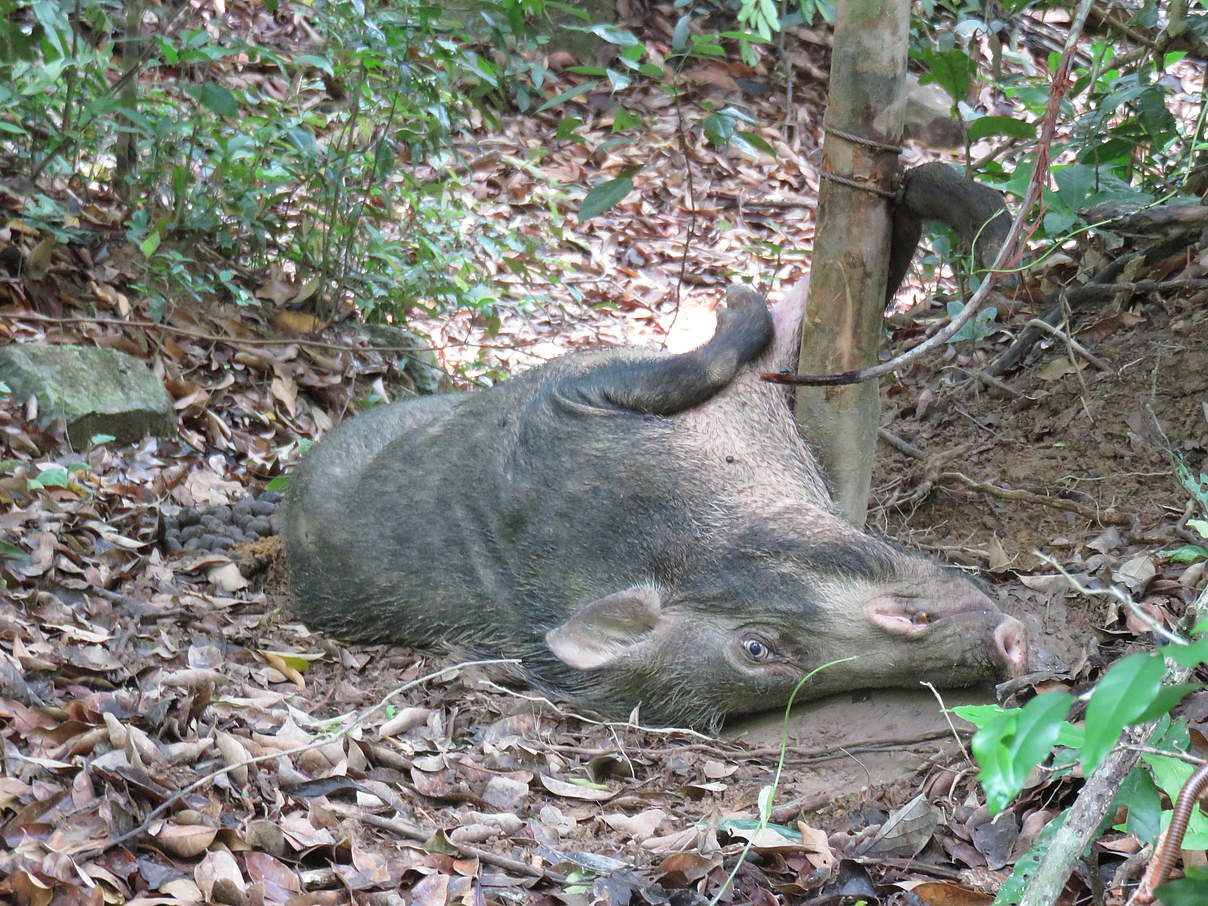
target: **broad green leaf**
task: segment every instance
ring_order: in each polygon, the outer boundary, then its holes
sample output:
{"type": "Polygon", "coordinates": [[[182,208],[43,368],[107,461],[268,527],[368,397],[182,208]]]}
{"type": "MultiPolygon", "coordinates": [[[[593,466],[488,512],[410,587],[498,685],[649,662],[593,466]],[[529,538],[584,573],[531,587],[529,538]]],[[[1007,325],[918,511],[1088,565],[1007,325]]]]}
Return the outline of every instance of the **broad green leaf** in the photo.
{"type": "Polygon", "coordinates": [[[582,119],[575,117],[564,117],[559,122],[557,126],[555,136],[557,140],[562,141],[574,134],[576,129],[582,125],[582,119]]]}
{"type": "Polygon", "coordinates": [[[61,467],[52,467],[40,472],[36,479],[40,486],[45,487],[60,487],[67,488],[70,477],[68,471],[61,467]]]}
{"type": "Polygon", "coordinates": [[[1163,674],[1163,659],[1155,654],[1138,653],[1119,660],[1106,672],[1095,686],[1085,717],[1086,740],[1082,753],[1082,766],[1084,774],[1089,775],[1115,743],[1124,727],[1134,722],[1148,707],[1159,691],[1163,674]]]}
{"type": "Polygon", "coordinates": [[[1208,638],[1197,640],[1188,644],[1174,644],[1162,646],[1158,649],[1160,654],[1173,660],[1183,666],[1193,668],[1204,662],[1208,661],[1208,638]]]}
{"type": "Polygon", "coordinates": [[[1143,724],[1169,712],[1187,695],[1202,688],[1201,684],[1177,684],[1179,685],[1164,686],[1158,691],[1149,704],[1132,722],[1136,724],[1143,724]]]}
{"type": "Polygon", "coordinates": [[[187,90],[201,104],[213,112],[221,116],[238,117],[239,109],[233,94],[226,88],[214,82],[206,82],[195,86],[188,86],[187,90]]]}
{"type": "Polygon", "coordinates": [[[643,123],[642,119],[629,111],[623,107],[618,106],[614,114],[614,118],[611,132],[617,132],[636,127],[640,127],[643,123]]]}
{"type": "Polygon", "coordinates": [[[1037,124],[1007,116],[983,116],[968,122],[968,132],[971,141],[976,141],[990,136],[999,135],[1021,139],[1034,138],[1037,132],[1037,124]]]}
{"type": "Polygon", "coordinates": [[[313,54],[303,54],[293,58],[292,62],[297,66],[308,66],[316,68],[324,72],[329,75],[335,75],[330,61],[325,57],[313,54]]]}
{"type": "Polygon", "coordinates": [[[138,244],[145,257],[150,258],[159,247],[162,241],[162,237],[158,231],[153,231],[138,244]]]}
{"type": "Polygon", "coordinates": [[[687,45],[688,39],[690,34],[689,29],[692,17],[688,12],[679,18],[674,28],[672,38],[672,49],[674,53],[679,53],[683,52],[687,45]]]}
{"type": "Polygon", "coordinates": [[[14,560],[27,558],[28,554],[21,548],[8,542],[4,542],[0,541],[0,558],[14,560]]]}
{"type": "Polygon", "coordinates": [[[266,490],[278,491],[284,489],[288,483],[289,479],[289,473],[281,473],[270,480],[266,485],[266,490]]]}
{"type": "Polygon", "coordinates": [[[632,83],[632,79],[627,74],[611,69],[607,69],[606,74],[611,87],[612,93],[629,87],[632,83]]]}
{"type": "Polygon", "coordinates": [[[1208,548],[1198,545],[1184,545],[1178,548],[1168,550],[1158,551],[1159,555],[1172,562],[1183,563],[1192,563],[1202,558],[1208,558],[1208,548]]]}
{"type": "Polygon", "coordinates": [[[1090,195],[1096,190],[1097,174],[1095,168],[1082,164],[1070,164],[1060,168],[1054,168],[1054,178],[1058,187],[1058,195],[1067,210],[1075,211],[1082,207],[1090,195]]]}
{"type": "Polygon", "coordinates": [[[1069,693],[1059,691],[1040,694],[1023,708],[1004,711],[975,734],[972,741],[973,752],[981,768],[979,778],[986,792],[987,806],[992,814],[1001,811],[1022,788],[1030,771],[1049,755],[1073,700],[1069,693]]]}
{"type": "Polygon", "coordinates": [[[1143,842],[1155,843],[1161,828],[1161,815],[1162,811],[1160,793],[1150,774],[1139,766],[1134,766],[1129,772],[1116,797],[1115,804],[1127,807],[1128,815],[1123,828],[1143,842]]]}
{"type": "Polygon", "coordinates": [[[973,68],[967,53],[956,48],[943,51],[925,51],[918,55],[929,71],[929,75],[919,80],[923,84],[933,81],[941,86],[955,102],[962,100],[968,95],[973,68]]]}
{"type": "Polygon", "coordinates": [[[1167,882],[1158,887],[1155,892],[1161,903],[1167,906],[1204,906],[1208,901],[1208,878],[1194,878],[1186,877],[1167,882]]]}
{"type": "Polygon", "coordinates": [[[1188,527],[1193,529],[1199,533],[1203,537],[1208,538],[1208,520],[1194,519],[1190,519],[1187,523],[1188,527]]]}
{"type": "Polygon", "coordinates": [[[1005,709],[998,705],[969,705],[965,706],[959,706],[951,709],[952,712],[962,719],[974,724],[980,728],[995,720],[1005,709]]]}
{"type": "Polygon", "coordinates": [[[593,26],[588,30],[607,42],[625,47],[642,44],[629,30],[612,25],[602,24],[593,26]]]}
{"type": "Polygon", "coordinates": [[[602,183],[594,187],[584,198],[580,206],[579,215],[579,222],[581,223],[613,207],[633,190],[633,179],[631,175],[625,175],[602,183]]]}
{"type": "Polygon", "coordinates": [[[728,144],[735,132],[735,123],[734,118],[722,112],[718,112],[710,115],[703,120],[702,126],[706,136],[713,145],[718,146],[728,144]]]}

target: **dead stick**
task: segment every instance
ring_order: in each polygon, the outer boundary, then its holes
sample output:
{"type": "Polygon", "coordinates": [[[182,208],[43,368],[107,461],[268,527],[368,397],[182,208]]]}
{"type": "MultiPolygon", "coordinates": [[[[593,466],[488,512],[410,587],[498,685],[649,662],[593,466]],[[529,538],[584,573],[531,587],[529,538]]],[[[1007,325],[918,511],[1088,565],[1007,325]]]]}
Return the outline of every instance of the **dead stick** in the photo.
{"type": "Polygon", "coordinates": [[[1049,497],[1020,489],[1012,489],[974,480],[959,472],[945,472],[937,475],[936,481],[953,480],[972,488],[1002,499],[1013,500],[1047,506],[1072,512],[1091,520],[1105,524],[1122,525],[1130,525],[1132,520],[1123,514],[1114,514],[1102,513],[1088,506],[1072,501],[1049,497]]]}
{"type": "Polygon", "coordinates": [[[1110,366],[1101,359],[1095,356],[1063,330],[1038,318],[1033,318],[1027,322],[1025,326],[1035,327],[1051,334],[1066,343],[1067,347],[1077,352],[1091,364],[1101,371],[1110,371],[1110,366]]]}
{"type": "MultiPolygon", "coordinates": [[[[542,870],[524,862],[467,844],[461,844],[450,840],[447,842],[464,855],[520,875],[549,881],[554,884],[561,885],[567,882],[566,876],[556,872],[542,870]]],[[[338,802],[329,802],[328,807],[341,814],[409,839],[422,843],[431,839],[437,831],[423,829],[402,820],[387,818],[338,802]]]]}

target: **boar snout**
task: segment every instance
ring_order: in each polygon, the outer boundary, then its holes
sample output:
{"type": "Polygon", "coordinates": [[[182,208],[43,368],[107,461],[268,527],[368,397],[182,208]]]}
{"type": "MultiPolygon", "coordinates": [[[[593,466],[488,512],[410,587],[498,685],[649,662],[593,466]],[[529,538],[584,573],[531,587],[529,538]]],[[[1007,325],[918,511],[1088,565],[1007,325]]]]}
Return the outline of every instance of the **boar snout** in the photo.
{"type": "Polygon", "coordinates": [[[1001,660],[1009,676],[1015,677],[1024,674],[1027,669],[1027,644],[1026,629],[1020,621],[1012,617],[1005,617],[995,629],[993,637],[997,654],[1001,660]]]}
{"type": "Polygon", "coordinates": [[[1026,629],[1019,620],[1002,614],[986,596],[977,594],[949,609],[929,610],[925,600],[893,596],[876,602],[869,611],[869,619],[877,627],[889,634],[920,641],[940,635],[963,637],[968,641],[982,637],[995,663],[1005,676],[1020,676],[1027,670],[1027,648],[1026,629]]]}

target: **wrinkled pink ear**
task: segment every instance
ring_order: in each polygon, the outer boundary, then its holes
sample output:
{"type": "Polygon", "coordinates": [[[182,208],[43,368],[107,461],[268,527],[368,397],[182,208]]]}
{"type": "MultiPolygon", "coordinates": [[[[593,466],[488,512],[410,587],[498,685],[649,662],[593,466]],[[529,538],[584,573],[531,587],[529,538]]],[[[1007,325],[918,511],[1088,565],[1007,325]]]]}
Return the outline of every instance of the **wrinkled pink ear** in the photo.
{"type": "Polygon", "coordinates": [[[552,652],[567,665],[579,669],[593,669],[609,665],[632,650],[662,619],[659,591],[647,586],[635,586],[623,591],[597,599],[582,607],[565,622],[547,632],[545,640],[552,652]]]}

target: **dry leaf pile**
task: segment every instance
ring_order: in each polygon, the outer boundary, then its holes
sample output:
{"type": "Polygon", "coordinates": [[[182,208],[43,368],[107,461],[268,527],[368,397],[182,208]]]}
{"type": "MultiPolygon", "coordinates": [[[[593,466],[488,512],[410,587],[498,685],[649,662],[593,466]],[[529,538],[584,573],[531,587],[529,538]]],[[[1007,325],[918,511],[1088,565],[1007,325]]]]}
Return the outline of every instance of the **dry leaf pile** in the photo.
{"type": "MultiPolygon", "coordinates": [[[[298,438],[316,438],[369,394],[392,399],[416,383],[407,354],[383,350],[356,330],[335,334],[285,306],[300,290],[282,270],[248,277],[265,307],[178,306],[155,326],[128,287],[141,276],[136,255],[113,235],[119,212],[104,199],[86,201],[81,217],[97,231],[98,246],[56,245],[19,219],[33,195],[15,179],[0,183],[0,265],[0,317],[0,342],[69,342],[110,346],[143,358],[163,378],[178,411],[179,438],[71,452],[58,425],[41,428],[24,400],[0,399],[0,440],[9,466],[0,475],[0,573],[8,584],[0,598],[0,899],[24,904],[325,903],[686,903],[718,894],[738,867],[722,902],[835,902],[841,895],[899,903],[986,904],[1018,855],[1076,788],[1041,772],[1010,813],[991,823],[969,767],[927,740],[853,717],[842,749],[792,739],[766,826],[760,826],[760,791],[774,781],[780,748],[654,731],[577,716],[515,684],[504,665],[461,666],[447,655],[337,645],[308,631],[221,553],[165,555],[160,544],[165,508],[231,505],[295,462],[298,438]],[[920,772],[909,781],[831,799],[801,792],[823,766],[903,746],[919,753],[920,772]]],[[[1200,295],[1132,293],[1073,328],[1111,367],[1104,374],[1049,341],[998,397],[971,380],[1033,314],[1025,301],[1007,311],[988,340],[959,346],[886,384],[886,425],[926,457],[882,456],[878,517],[891,534],[992,574],[1040,640],[1040,682],[1082,690],[1110,658],[1141,645],[1145,629],[1127,609],[1077,596],[1030,552],[1044,549],[1082,578],[1124,585],[1153,618],[1171,627],[1205,577],[1203,564],[1174,564],[1156,552],[1183,539],[1187,496],[1171,478],[1161,438],[1205,470],[1208,323],[1200,295]]],[[[686,166],[675,104],[660,92],[635,87],[623,99],[650,127],[642,142],[597,155],[615,120],[608,95],[582,98],[587,143],[554,143],[557,115],[508,116],[501,135],[480,128],[463,138],[480,212],[561,237],[568,288],[546,287],[559,305],[506,305],[496,326],[465,312],[421,326],[444,363],[482,374],[596,342],[699,342],[712,328],[708,307],[737,275],[788,287],[807,269],[817,177],[809,158],[817,144],[823,51],[804,29],[792,41],[800,128],[786,141],[780,92],[758,93],[774,74],[711,63],[682,73],[689,99],[746,100],[779,158],[755,161],[689,136],[686,166]],[[584,226],[548,206],[639,163],[635,194],[584,226]]],[[[914,343],[934,316],[926,312],[894,322],[894,344],[914,343]]],[[[1108,863],[1136,849],[1131,836],[1113,833],[1104,845],[1108,863]]],[[[1208,698],[1197,695],[1185,711],[1202,742],[1208,698]]],[[[1199,276],[1200,258],[1185,256],[1162,276],[1199,276]]],[[[522,296],[530,290],[502,266],[495,276],[522,296]]]]}

